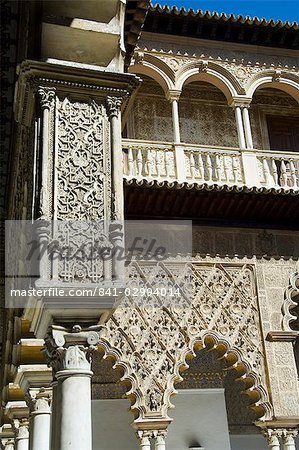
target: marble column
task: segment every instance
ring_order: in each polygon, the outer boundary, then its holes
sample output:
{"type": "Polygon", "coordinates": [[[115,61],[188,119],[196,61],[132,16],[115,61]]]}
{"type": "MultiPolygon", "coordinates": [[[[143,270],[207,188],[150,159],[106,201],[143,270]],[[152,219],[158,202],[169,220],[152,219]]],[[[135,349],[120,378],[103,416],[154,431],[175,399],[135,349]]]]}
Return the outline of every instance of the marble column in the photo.
{"type": "Polygon", "coordinates": [[[239,145],[241,149],[245,149],[246,147],[245,141],[245,137],[243,123],[241,108],[240,106],[235,106],[235,112],[237,129],[239,144],[239,145]]]}
{"type": "MultiPolygon", "coordinates": [[[[47,350],[48,359],[55,372],[55,377],[58,383],[61,398],[60,419],[59,423],[56,423],[56,430],[51,430],[57,434],[57,449],[52,450],[92,450],[91,402],[91,379],[92,375],[91,366],[91,354],[99,340],[98,327],[93,327],[83,330],[79,325],[75,325],[71,330],[58,326],[53,326],[45,341],[47,350]]],[[[53,409],[57,408],[57,404],[53,403],[53,409]]]]}
{"type": "Polygon", "coordinates": [[[29,422],[27,418],[23,418],[25,419],[14,419],[13,424],[15,432],[15,450],[29,450],[29,422]]]}
{"type": "Polygon", "coordinates": [[[172,112],[172,118],[173,138],[173,142],[177,144],[181,143],[180,134],[179,113],[179,106],[178,104],[181,92],[181,91],[174,90],[170,90],[167,97],[171,104],[172,112]]]}
{"type": "Polygon", "coordinates": [[[178,101],[177,99],[173,99],[171,102],[172,108],[172,116],[173,128],[173,132],[174,142],[176,143],[180,143],[180,133],[179,118],[178,101]]]}
{"type": "Polygon", "coordinates": [[[253,143],[251,127],[249,113],[249,105],[245,105],[242,109],[242,113],[243,117],[244,128],[246,140],[246,148],[249,149],[253,149],[253,143]]]}
{"type": "Polygon", "coordinates": [[[295,439],[298,433],[298,430],[294,429],[285,429],[282,434],[283,438],[283,450],[296,450],[295,439]]]}
{"type": "Polygon", "coordinates": [[[50,450],[50,434],[51,412],[51,400],[52,394],[51,389],[41,388],[39,389],[30,389],[27,397],[30,410],[30,423],[29,446],[30,450],[50,450]]]}

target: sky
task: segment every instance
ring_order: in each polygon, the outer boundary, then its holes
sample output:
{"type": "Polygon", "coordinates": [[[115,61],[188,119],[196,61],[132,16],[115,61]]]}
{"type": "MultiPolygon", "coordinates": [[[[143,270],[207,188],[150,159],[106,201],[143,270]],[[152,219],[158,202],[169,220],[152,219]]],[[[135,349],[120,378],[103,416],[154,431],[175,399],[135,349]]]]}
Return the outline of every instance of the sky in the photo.
{"type": "Polygon", "coordinates": [[[153,4],[167,5],[172,6],[183,7],[187,9],[192,8],[195,10],[199,9],[227,13],[225,14],[230,14],[247,16],[278,20],[294,22],[294,21],[299,22],[299,0],[228,0],[159,0],[161,1],[152,0],[153,4]]]}

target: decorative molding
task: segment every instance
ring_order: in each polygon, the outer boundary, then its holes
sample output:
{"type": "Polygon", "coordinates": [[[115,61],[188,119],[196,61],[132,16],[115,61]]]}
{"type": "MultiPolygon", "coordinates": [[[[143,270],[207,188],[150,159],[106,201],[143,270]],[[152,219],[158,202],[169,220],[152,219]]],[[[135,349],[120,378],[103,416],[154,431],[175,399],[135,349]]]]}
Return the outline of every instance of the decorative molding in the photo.
{"type": "Polygon", "coordinates": [[[299,331],[270,331],[267,335],[266,340],[267,340],[271,342],[292,342],[296,340],[299,335],[299,331]]]}

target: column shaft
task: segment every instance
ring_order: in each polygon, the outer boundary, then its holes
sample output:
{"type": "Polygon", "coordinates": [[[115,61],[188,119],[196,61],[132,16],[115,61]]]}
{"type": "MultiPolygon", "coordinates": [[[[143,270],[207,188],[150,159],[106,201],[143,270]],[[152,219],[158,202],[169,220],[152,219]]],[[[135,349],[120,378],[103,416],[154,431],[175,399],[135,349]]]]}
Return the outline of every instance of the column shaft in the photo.
{"type": "Polygon", "coordinates": [[[91,413],[91,381],[92,371],[72,371],[66,370],[57,373],[56,375],[59,383],[61,383],[61,412],[60,435],[60,450],[92,450],[92,436],[91,413]]]}
{"type": "Polygon", "coordinates": [[[237,129],[239,144],[239,145],[241,149],[245,149],[246,148],[244,130],[242,116],[240,105],[235,107],[235,112],[237,129]]]}
{"type": "Polygon", "coordinates": [[[174,99],[172,101],[171,99],[172,109],[172,114],[173,130],[173,134],[174,142],[176,143],[180,143],[180,134],[179,115],[178,104],[178,100],[174,99]]]}
{"type": "Polygon", "coordinates": [[[253,143],[251,127],[250,121],[249,112],[247,107],[244,107],[242,111],[243,115],[244,128],[245,132],[246,140],[246,147],[249,149],[253,149],[253,143]]]}
{"type": "Polygon", "coordinates": [[[33,413],[31,418],[30,441],[30,450],[50,450],[50,420],[51,416],[49,411],[49,413],[33,413]]]}

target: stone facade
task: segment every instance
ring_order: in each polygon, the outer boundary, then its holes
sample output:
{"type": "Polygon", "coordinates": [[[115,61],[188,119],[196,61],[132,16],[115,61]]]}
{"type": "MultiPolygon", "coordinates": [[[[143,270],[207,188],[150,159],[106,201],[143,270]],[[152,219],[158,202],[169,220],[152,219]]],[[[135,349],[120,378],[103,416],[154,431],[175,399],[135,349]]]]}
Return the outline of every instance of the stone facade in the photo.
{"type": "MultiPolygon", "coordinates": [[[[45,294],[26,294],[22,304],[6,304],[2,377],[2,413],[1,444],[5,450],[92,450],[92,401],[130,399],[136,448],[166,450],[167,432],[177,426],[170,415],[176,390],[225,390],[226,412],[222,418],[231,434],[262,434],[269,449],[294,450],[299,421],[299,384],[294,350],[298,341],[298,272],[299,238],[295,223],[281,220],[279,227],[269,221],[267,213],[276,209],[298,217],[299,161],[296,151],[271,151],[267,115],[291,118],[299,116],[298,50],[255,46],[140,31],[149,6],[147,1],[104,0],[98,10],[98,0],[87,2],[60,2],[56,11],[48,4],[40,12],[30,1],[25,12],[40,28],[40,52],[30,59],[25,50],[17,68],[9,196],[7,202],[7,218],[13,221],[24,220],[34,223],[38,243],[47,249],[35,265],[35,281],[30,278],[31,265],[25,261],[25,225],[21,224],[19,236],[8,235],[7,253],[13,254],[13,245],[18,238],[14,266],[45,294]],[[192,250],[181,249],[162,262],[143,260],[134,251],[128,261],[115,257],[114,250],[124,249],[127,229],[125,191],[134,184],[138,201],[148,205],[153,200],[169,212],[167,219],[177,218],[174,212],[188,204],[188,191],[201,192],[203,203],[207,203],[207,216],[194,215],[192,250]],[[112,257],[87,258],[82,248],[94,248],[96,242],[112,257]],[[159,289],[177,289],[179,295],[159,297],[159,289]],[[235,201],[234,217],[239,225],[229,223],[231,199],[235,201]],[[173,205],[167,203],[167,191],[179,191],[173,205]],[[89,289],[85,304],[77,292],[89,289]],[[64,289],[63,301],[52,291],[64,289]],[[250,219],[250,209],[255,209],[256,224],[250,219]],[[74,250],[73,258],[60,248],[74,250]],[[244,194],[251,196],[244,207],[244,194]],[[81,48],[74,48],[75,37],[81,48]],[[115,291],[117,300],[108,297],[115,291]],[[62,44],[57,46],[56,32],[62,44]],[[93,51],[103,45],[103,52],[93,51]],[[295,208],[290,211],[290,198],[295,208]]],[[[20,282],[12,274],[8,281],[8,289],[20,282]]],[[[22,24],[30,37],[30,23],[22,24]]],[[[136,204],[134,220],[140,218],[136,204]]]]}

